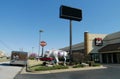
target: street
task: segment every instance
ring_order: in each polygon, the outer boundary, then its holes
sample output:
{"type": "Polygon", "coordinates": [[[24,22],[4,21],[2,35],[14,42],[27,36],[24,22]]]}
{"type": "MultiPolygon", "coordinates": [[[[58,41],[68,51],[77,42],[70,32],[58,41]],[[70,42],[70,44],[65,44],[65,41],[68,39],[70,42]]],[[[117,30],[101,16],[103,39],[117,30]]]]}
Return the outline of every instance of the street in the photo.
{"type": "Polygon", "coordinates": [[[102,69],[90,70],[84,70],[80,71],[68,72],[57,73],[45,74],[21,74],[17,75],[15,79],[119,79],[120,77],[120,64],[111,64],[113,65],[109,64],[107,65],[103,65],[107,67],[106,69],[102,69]]]}
{"type": "Polygon", "coordinates": [[[9,62],[0,62],[0,78],[3,79],[14,79],[14,78],[22,68],[23,67],[15,66],[11,66],[10,67],[9,62]]]}

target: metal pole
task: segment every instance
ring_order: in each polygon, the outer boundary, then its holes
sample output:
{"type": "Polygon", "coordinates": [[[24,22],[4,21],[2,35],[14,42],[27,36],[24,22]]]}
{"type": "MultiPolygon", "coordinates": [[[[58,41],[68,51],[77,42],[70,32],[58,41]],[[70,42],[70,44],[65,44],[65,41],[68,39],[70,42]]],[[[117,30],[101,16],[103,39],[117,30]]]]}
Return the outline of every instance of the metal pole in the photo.
{"type": "Polygon", "coordinates": [[[44,46],[43,48],[42,46],[42,52],[41,57],[43,57],[44,46]]]}
{"type": "Polygon", "coordinates": [[[43,31],[44,30],[39,30],[39,44],[38,55],[39,58],[40,54],[40,46],[41,38],[41,34],[43,31]]]}
{"type": "Polygon", "coordinates": [[[70,51],[69,49],[70,53],[70,63],[71,63],[73,59],[72,58],[72,20],[70,20],[70,49],[69,47],[70,51]]]}
{"type": "Polygon", "coordinates": [[[39,58],[40,50],[40,35],[41,37],[40,32],[39,30],[39,47],[38,52],[38,56],[39,58]]]}
{"type": "Polygon", "coordinates": [[[32,47],[32,53],[35,53],[33,51],[34,47],[32,47]]]}

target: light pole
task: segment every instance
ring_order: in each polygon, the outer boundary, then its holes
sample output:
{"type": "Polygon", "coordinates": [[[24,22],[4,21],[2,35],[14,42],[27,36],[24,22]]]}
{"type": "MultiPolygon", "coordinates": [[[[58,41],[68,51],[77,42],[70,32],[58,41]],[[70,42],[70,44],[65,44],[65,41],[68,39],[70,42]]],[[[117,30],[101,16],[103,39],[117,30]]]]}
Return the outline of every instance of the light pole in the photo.
{"type": "Polygon", "coordinates": [[[34,53],[33,49],[35,48],[33,46],[32,48],[32,53],[34,53]]]}
{"type": "Polygon", "coordinates": [[[40,54],[40,47],[41,37],[41,33],[45,31],[41,30],[39,30],[39,44],[38,55],[39,58],[40,54]]]}

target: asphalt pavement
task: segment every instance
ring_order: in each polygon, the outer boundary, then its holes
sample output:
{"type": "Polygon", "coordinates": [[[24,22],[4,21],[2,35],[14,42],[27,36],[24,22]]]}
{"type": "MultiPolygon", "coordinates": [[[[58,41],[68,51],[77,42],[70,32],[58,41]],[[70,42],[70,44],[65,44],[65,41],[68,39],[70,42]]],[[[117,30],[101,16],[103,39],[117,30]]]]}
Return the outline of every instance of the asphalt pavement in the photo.
{"type": "MultiPolygon", "coordinates": [[[[30,73],[32,72],[25,72],[24,70],[19,74],[15,77],[15,79],[114,79],[114,76],[113,78],[109,77],[107,78],[107,76],[111,73],[108,73],[108,71],[112,71],[113,70],[114,72],[114,67],[113,69],[111,68],[107,68],[107,66],[105,67],[94,67],[80,68],[69,69],[67,70],[68,69],[62,70],[57,70],[47,71],[43,72],[45,71],[34,72],[30,73]]],[[[118,79],[118,77],[116,78],[118,79]]]]}

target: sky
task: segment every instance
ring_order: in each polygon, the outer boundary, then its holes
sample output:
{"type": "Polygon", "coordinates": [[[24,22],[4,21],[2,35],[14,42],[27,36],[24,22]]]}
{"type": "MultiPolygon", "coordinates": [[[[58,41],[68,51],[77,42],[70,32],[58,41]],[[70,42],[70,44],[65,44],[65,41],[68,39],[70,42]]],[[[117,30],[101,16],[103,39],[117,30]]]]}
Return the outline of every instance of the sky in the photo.
{"type": "Polygon", "coordinates": [[[51,48],[58,49],[62,48],[68,46],[69,46],[69,20],[59,18],[59,9],[61,5],[64,5],[83,10],[82,11],[82,21],[72,21],[72,43],[73,45],[84,41],[84,32],[87,31],[91,33],[102,34],[108,34],[120,31],[120,5],[120,0],[0,0],[0,50],[1,50],[5,51],[8,55],[13,50],[17,51],[21,50],[29,52],[33,52],[38,53],[39,45],[39,30],[45,31],[41,33],[41,41],[46,41],[47,45],[44,48],[44,50],[53,49],[51,48]]]}

